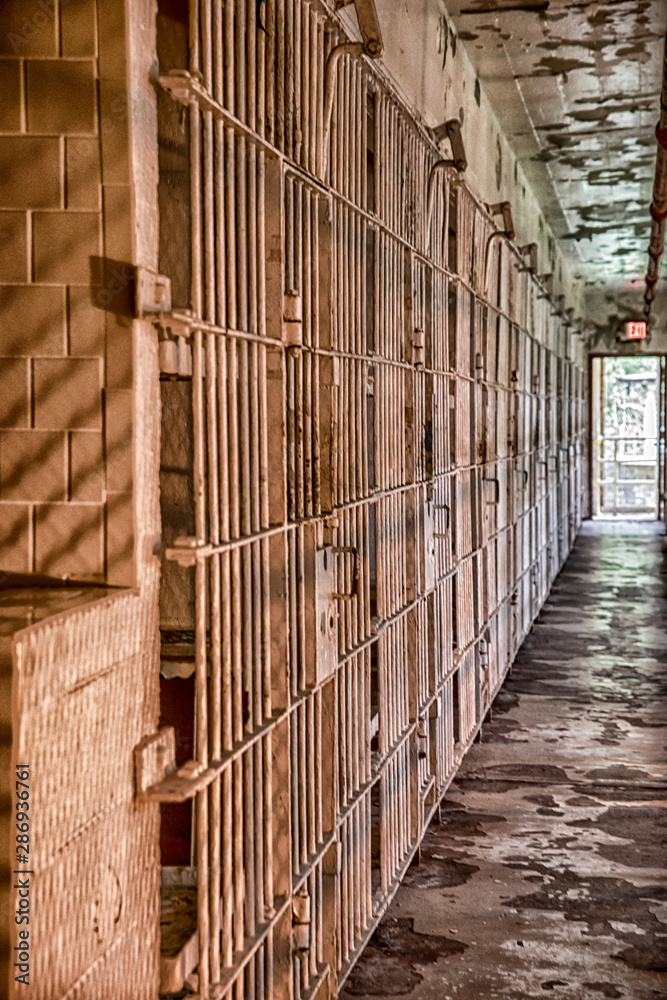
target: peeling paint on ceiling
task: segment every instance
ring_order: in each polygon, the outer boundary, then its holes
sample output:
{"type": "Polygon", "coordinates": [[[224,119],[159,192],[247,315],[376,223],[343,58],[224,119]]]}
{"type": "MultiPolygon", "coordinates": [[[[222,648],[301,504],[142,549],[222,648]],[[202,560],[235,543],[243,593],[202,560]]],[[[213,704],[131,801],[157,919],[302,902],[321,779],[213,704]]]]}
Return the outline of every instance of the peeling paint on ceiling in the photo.
{"type": "Polygon", "coordinates": [[[650,231],[649,213],[656,151],[654,130],[659,114],[664,39],[667,26],[667,3],[661,0],[458,0],[447,0],[447,7],[460,41],[465,45],[490,102],[568,258],[589,287],[631,289],[645,272],[650,231]]]}

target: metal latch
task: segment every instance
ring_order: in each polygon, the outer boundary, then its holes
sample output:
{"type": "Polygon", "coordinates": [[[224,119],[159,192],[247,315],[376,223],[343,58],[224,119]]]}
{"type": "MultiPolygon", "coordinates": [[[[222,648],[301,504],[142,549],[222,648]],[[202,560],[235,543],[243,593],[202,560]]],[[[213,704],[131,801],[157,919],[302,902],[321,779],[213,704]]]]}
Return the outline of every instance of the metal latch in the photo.
{"type": "Polygon", "coordinates": [[[335,593],[332,595],[334,599],[345,600],[351,600],[357,596],[359,584],[360,572],[360,563],[359,552],[357,547],[347,546],[341,547],[333,547],[331,551],[335,554],[353,554],[353,565],[351,589],[348,593],[335,593]]]}
{"type": "Polygon", "coordinates": [[[283,340],[286,346],[291,347],[300,347],[302,344],[302,301],[301,296],[298,290],[289,290],[284,294],[283,301],[283,340]]]}
{"type": "Polygon", "coordinates": [[[183,567],[190,567],[195,565],[198,559],[208,556],[212,552],[212,547],[210,543],[204,543],[194,537],[183,536],[174,539],[174,547],[165,549],[165,557],[167,560],[174,561],[183,567]]]}
{"type": "Polygon", "coordinates": [[[412,342],[412,363],[415,368],[423,368],[425,361],[425,352],[424,331],[420,327],[414,330],[412,342]]]}
{"type": "Polygon", "coordinates": [[[196,321],[195,314],[187,310],[176,312],[161,313],[154,321],[159,337],[158,345],[160,373],[170,375],[179,378],[192,378],[192,349],[191,342],[192,328],[196,321]]]}
{"type": "Polygon", "coordinates": [[[222,764],[218,761],[207,767],[198,761],[190,760],[177,769],[175,757],[175,735],[174,728],[170,726],[161,729],[157,732],[146,737],[138,744],[134,751],[136,795],[139,799],[175,803],[187,801],[210,785],[221,770],[222,764]]]}
{"type": "Polygon", "coordinates": [[[416,735],[417,741],[417,754],[418,760],[425,760],[428,756],[428,728],[426,719],[422,716],[419,716],[417,723],[416,735]]]}
{"type": "Polygon", "coordinates": [[[298,951],[308,951],[310,947],[311,909],[311,897],[303,886],[292,898],[292,928],[294,948],[298,951]]]}
{"type": "Polygon", "coordinates": [[[195,315],[187,311],[173,313],[170,278],[139,265],[136,269],[135,288],[135,313],[138,318],[152,318],[158,330],[159,340],[158,348],[160,372],[178,377],[192,377],[192,358],[191,347],[188,341],[195,315]]]}
{"type": "Polygon", "coordinates": [[[486,492],[485,503],[492,505],[498,505],[500,501],[500,481],[496,478],[485,478],[482,482],[486,492]],[[488,490],[492,485],[493,491],[488,490]],[[488,495],[492,492],[491,496],[488,495]]]}
{"type": "Polygon", "coordinates": [[[425,499],[423,510],[423,546],[424,584],[425,592],[431,592],[435,585],[435,541],[434,518],[434,505],[432,500],[425,499]]]}
{"type": "Polygon", "coordinates": [[[450,505],[444,503],[440,504],[433,504],[434,510],[444,510],[446,513],[446,519],[445,532],[434,532],[434,538],[448,538],[451,525],[451,510],[450,505]]]}
{"type": "Polygon", "coordinates": [[[155,273],[142,266],[138,266],[136,270],[135,289],[135,306],[137,318],[149,314],[171,312],[172,307],[171,294],[171,282],[167,276],[155,273]]]}

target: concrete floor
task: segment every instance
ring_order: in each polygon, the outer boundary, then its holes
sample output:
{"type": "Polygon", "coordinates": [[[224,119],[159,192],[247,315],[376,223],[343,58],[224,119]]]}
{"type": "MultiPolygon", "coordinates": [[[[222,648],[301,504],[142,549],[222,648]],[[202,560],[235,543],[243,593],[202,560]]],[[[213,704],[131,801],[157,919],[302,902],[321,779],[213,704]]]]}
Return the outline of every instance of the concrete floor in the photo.
{"type": "Polygon", "coordinates": [[[423,843],[420,864],[412,867],[378,930],[347,981],[344,998],[405,996],[415,1000],[521,999],[553,995],[561,1000],[654,999],[667,997],[667,614],[662,528],[659,524],[587,522],[493,709],[493,720],[484,726],[482,743],[473,746],[442,806],[442,822],[430,828],[423,843]]]}

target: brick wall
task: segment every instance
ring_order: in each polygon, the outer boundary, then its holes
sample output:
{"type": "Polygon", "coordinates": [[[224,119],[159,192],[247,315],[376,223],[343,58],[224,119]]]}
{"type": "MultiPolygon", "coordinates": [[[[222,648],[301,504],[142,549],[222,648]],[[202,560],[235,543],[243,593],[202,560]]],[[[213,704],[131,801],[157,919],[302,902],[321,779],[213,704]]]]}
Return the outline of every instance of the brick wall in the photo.
{"type": "MultiPolygon", "coordinates": [[[[31,997],[132,1000],[157,996],[159,956],[159,807],[135,801],[133,747],[157,727],[159,705],[158,558],[152,553],[159,527],[158,471],[160,402],[156,334],[151,324],[133,318],[128,264],[157,269],[157,153],[154,94],[148,73],[154,60],[154,10],[149,0],[0,0],[0,553],[0,697],[0,765],[21,760],[31,763],[32,844],[31,997]],[[67,577],[108,587],[7,588],[7,572],[67,577]]],[[[7,981],[13,900],[0,892],[0,995],[7,981]]],[[[12,796],[4,781],[0,790],[0,836],[6,845],[12,796]]],[[[5,849],[0,854],[1,875],[10,874],[5,849]]]]}
{"type": "Polygon", "coordinates": [[[127,265],[132,259],[126,79],[123,26],[116,23],[121,3],[94,4],[93,0],[7,0],[0,5],[0,84],[3,97],[0,118],[0,382],[0,569],[125,585],[133,583],[132,507],[132,403],[131,322],[127,315],[127,265]],[[105,269],[102,258],[116,262],[105,269]],[[113,292],[114,275],[121,294],[113,292]]]}

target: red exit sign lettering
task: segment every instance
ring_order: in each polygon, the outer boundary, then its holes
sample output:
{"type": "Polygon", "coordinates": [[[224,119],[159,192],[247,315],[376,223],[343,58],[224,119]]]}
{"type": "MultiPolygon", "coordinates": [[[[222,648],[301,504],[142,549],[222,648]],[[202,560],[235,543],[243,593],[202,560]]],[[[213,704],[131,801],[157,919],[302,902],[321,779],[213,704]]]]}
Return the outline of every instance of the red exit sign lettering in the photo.
{"type": "Polygon", "coordinates": [[[628,321],[626,324],[626,336],[628,340],[636,340],[645,339],[647,335],[647,325],[645,321],[628,321]]]}

